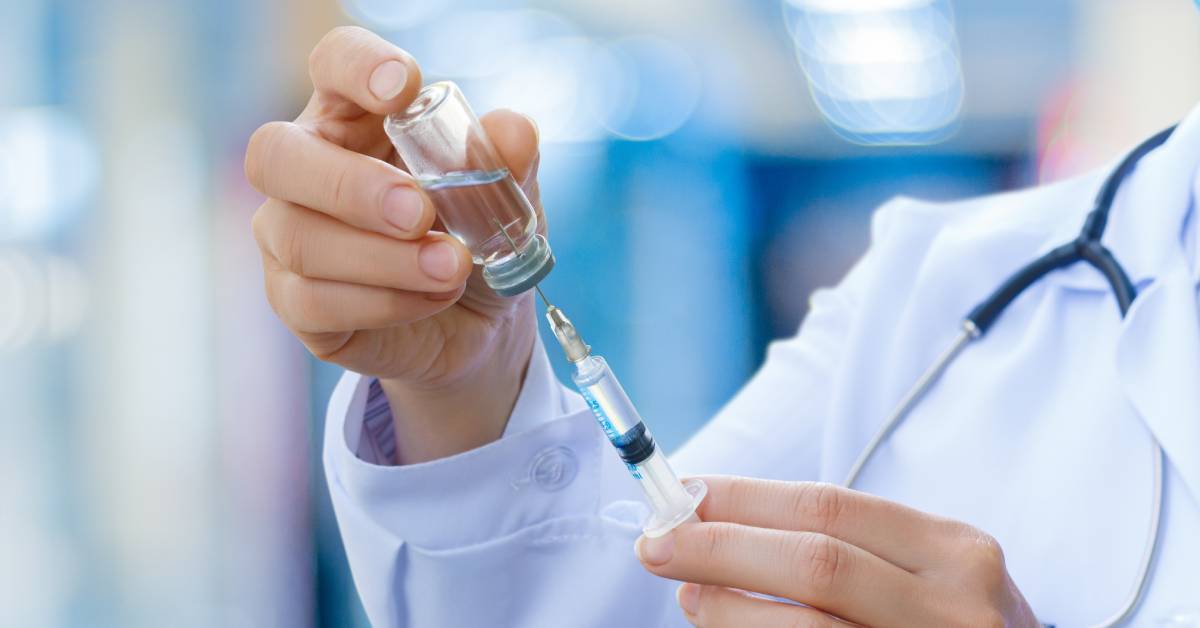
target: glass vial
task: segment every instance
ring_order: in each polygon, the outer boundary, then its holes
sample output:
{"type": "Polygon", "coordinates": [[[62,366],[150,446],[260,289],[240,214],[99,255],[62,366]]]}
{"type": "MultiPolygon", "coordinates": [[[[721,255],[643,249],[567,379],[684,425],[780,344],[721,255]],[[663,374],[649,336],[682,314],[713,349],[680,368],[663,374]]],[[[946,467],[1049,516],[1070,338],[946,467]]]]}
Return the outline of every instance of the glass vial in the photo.
{"type": "Polygon", "coordinates": [[[532,288],[550,272],[555,261],[547,241],[538,231],[536,212],[501,159],[458,87],[453,82],[443,81],[425,86],[406,110],[388,115],[384,123],[385,130],[403,162],[432,200],[447,231],[468,246],[475,263],[483,265],[483,277],[492,289],[504,296],[520,294],[532,288]]]}

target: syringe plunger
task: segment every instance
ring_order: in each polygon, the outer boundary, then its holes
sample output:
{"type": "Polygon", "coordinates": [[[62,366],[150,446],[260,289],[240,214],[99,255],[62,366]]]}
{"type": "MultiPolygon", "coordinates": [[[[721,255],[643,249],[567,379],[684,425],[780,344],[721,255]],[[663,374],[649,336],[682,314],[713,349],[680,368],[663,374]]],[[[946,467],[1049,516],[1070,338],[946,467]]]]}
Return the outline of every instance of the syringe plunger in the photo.
{"type": "Polygon", "coordinates": [[[642,529],[645,535],[652,538],[662,536],[669,532],[682,523],[699,520],[695,513],[706,494],[708,488],[701,480],[692,478],[681,483],[661,451],[656,448],[653,454],[641,464],[637,465],[635,474],[649,502],[653,513],[642,529]]]}

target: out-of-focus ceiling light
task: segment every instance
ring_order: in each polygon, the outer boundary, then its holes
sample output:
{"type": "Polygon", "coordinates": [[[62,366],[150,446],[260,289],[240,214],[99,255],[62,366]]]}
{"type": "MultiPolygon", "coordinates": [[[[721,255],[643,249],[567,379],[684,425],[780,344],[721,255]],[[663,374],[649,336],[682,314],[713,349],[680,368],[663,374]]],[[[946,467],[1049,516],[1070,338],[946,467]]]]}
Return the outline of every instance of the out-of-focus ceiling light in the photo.
{"type": "Polygon", "coordinates": [[[827,0],[787,0],[784,11],[800,63],[819,111],[839,134],[855,142],[870,144],[919,144],[940,141],[954,130],[962,104],[963,81],[951,9],[946,0],[850,0],[844,3],[827,0]]]}

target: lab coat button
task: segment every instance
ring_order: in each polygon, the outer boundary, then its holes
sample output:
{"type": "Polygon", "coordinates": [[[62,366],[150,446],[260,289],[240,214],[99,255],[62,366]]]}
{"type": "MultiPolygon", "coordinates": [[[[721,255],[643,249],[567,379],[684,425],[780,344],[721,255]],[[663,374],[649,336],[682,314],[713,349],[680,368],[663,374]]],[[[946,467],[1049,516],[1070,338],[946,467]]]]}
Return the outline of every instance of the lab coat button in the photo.
{"type": "Polygon", "coordinates": [[[578,462],[576,456],[569,448],[562,446],[553,446],[542,450],[534,457],[530,465],[529,477],[532,483],[547,491],[555,491],[564,487],[574,480],[578,470],[578,462]]]}

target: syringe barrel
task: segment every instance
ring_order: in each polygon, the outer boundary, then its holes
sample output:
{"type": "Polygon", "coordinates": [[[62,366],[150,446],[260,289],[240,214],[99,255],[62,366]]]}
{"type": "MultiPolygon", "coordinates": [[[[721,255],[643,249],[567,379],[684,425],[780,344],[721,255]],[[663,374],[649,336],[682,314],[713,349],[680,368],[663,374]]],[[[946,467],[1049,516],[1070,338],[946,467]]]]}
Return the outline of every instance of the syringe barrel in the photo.
{"type": "Polygon", "coordinates": [[[690,480],[686,485],[680,482],[625,392],[604,359],[600,356],[590,355],[577,363],[573,379],[600,426],[623,460],[630,473],[639,483],[653,512],[643,531],[649,536],[660,536],[684,521],[694,518],[695,511],[706,492],[706,487],[698,480],[690,480]]]}
{"type": "Polygon", "coordinates": [[[639,477],[635,466],[651,456],[656,448],[654,441],[633,404],[604,359],[596,355],[591,355],[576,363],[576,372],[571,376],[603,431],[618,452],[635,478],[639,477]]]}

